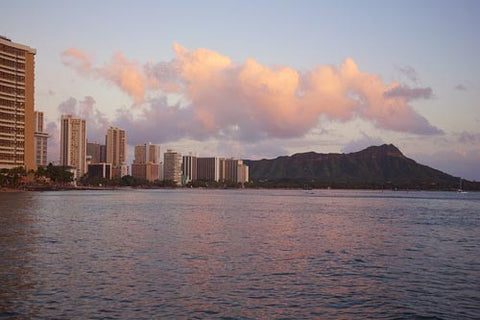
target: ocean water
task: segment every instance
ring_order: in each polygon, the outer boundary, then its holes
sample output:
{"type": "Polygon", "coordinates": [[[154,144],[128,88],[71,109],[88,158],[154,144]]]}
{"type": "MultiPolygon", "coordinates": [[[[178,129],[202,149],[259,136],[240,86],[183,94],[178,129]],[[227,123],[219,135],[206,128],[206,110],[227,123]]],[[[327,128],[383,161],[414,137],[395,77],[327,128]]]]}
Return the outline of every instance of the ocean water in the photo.
{"type": "Polygon", "coordinates": [[[0,319],[256,319],[480,319],[480,193],[302,190],[123,190],[119,191],[83,191],[0,194],[0,319]]]}

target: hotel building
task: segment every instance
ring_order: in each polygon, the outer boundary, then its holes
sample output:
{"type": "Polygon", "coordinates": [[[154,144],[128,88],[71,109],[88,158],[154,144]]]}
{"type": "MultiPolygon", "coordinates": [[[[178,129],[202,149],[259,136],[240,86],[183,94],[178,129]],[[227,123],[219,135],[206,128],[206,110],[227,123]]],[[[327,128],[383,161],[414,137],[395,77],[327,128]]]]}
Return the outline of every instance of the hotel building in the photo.
{"type": "Polygon", "coordinates": [[[190,154],[190,155],[183,156],[182,165],[182,170],[185,181],[185,183],[188,183],[197,180],[197,157],[195,156],[190,154]]]}
{"type": "Polygon", "coordinates": [[[36,169],[35,158],[34,133],[34,57],[36,50],[24,45],[12,42],[10,39],[0,36],[0,168],[11,168],[22,166],[27,170],[36,169]]]}
{"type": "Polygon", "coordinates": [[[243,160],[235,159],[222,159],[221,163],[222,173],[222,181],[228,181],[236,183],[244,183],[249,181],[249,167],[243,163],[243,160]]]}
{"type": "Polygon", "coordinates": [[[148,143],[135,146],[135,158],[132,164],[132,176],[152,182],[159,179],[160,175],[160,146],[149,143],[148,143]]]}
{"type": "Polygon", "coordinates": [[[104,162],[106,161],[102,161],[101,150],[102,152],[102,145],[96,142],[87,142],[87,156],[91,157],[90,158],[90,162],[93,164],[94,163],[99,163],[104,162]]]}
{"type": "Polygon", "coordinates": [[[106,139],[106,162],[112,164],[112,172],[113,178],[118,178],[128,174],[128,168],[126,164],[127,158],[127,139],[125,131],[117,127],[111,127],[107,130],[106,139]]]}
{"type": "Polygon", "coordinates": [[[60,154],[60,164],[63,166],[71,166],[76,168],[76,178],[79,178],[87,172],[86,155],[87,144],[86,133],[86,120],[75,117],[71,115],[62,115],[61,119],[60,154]]]}
{"type": "Polygon", "coordinates": [[[47,146],[49,134],[43,131],[43,123],[44,125],[43,116],[43,112],[35,111],[34,116],[35,114],[35,128],[34,132],[35,160],[37,166],[47,166],[47,146]]]}
{"type": "Polygon", "coordinates": [[[210,181],[220,181],[220,159],[216,157],[206,157],[204,158],[197,158],[197,180],[210,181]]]}
{"type": "Polygon", "coordinates": [[[172,150],[168,150],[164,154],[164,173],[163,171],[165,181],[172,181],[176,183],[176,184],[180,184],[182,180],[182,168],[181,166],[182,158],[181,154],[176,152],[172,150]]]}
{"type": "Polygon", "coordinates": [[[142,144],[135,146],[135,156],[134,163],[147,163],[149,162],[158,164],[159,162],[160,164],[160,146],[158,145],[153,144],[149,143],[142,144]]]}

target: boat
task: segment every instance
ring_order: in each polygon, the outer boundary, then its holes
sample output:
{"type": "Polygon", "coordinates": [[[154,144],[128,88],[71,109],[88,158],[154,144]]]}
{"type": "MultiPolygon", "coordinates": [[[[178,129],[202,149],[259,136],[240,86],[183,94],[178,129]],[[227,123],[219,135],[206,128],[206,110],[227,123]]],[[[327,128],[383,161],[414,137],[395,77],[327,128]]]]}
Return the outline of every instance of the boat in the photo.
{"type": "Polygon", "coordinates": [[[457,190],[458,193],[467,193],[467,192],[463,190],[462,184],[463,180],[464,179],[460,178],[459,187],[457,190]]]}

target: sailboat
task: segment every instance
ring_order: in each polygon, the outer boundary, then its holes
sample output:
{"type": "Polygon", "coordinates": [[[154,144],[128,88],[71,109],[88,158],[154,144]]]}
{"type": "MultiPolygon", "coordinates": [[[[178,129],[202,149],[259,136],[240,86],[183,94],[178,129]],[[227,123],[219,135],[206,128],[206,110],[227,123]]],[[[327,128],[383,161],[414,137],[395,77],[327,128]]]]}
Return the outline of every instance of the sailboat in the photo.
{"type": "Polygon", "coordinates": [[[457,190],[458,193],[467,193],[467,192],[463,190],[462,185],[463,180],[464,179],[460,178],[459,188],[457,190]]]}

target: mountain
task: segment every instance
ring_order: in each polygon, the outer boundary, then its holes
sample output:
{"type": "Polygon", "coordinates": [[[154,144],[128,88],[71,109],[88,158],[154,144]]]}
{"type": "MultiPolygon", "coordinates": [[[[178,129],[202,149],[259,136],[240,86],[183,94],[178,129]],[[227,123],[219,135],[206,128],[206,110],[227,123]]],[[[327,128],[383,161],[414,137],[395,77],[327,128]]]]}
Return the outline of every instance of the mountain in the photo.
{"type": "MultiPolygon", "coordinates": [[[[301,153],[290,156],[282,156],[275,159],[249,160],[244,161],[249,167],[250,180],[264,186],[295,187],[306,185],[313,187],[353,188],[397,188],[412,189],[455,190],[459,188],[461,179],[447,174],[440,171],[418,163],[404,156],[398,148],[391,144],[386,144],[379,146],[372,146],[358,152],[346,154],[331,153],[327,154],[321,154],[313,152],[301,153]]],[[[462,188],[470,190],[480,190],[480,183],[462,180],[462,188]]]]}

